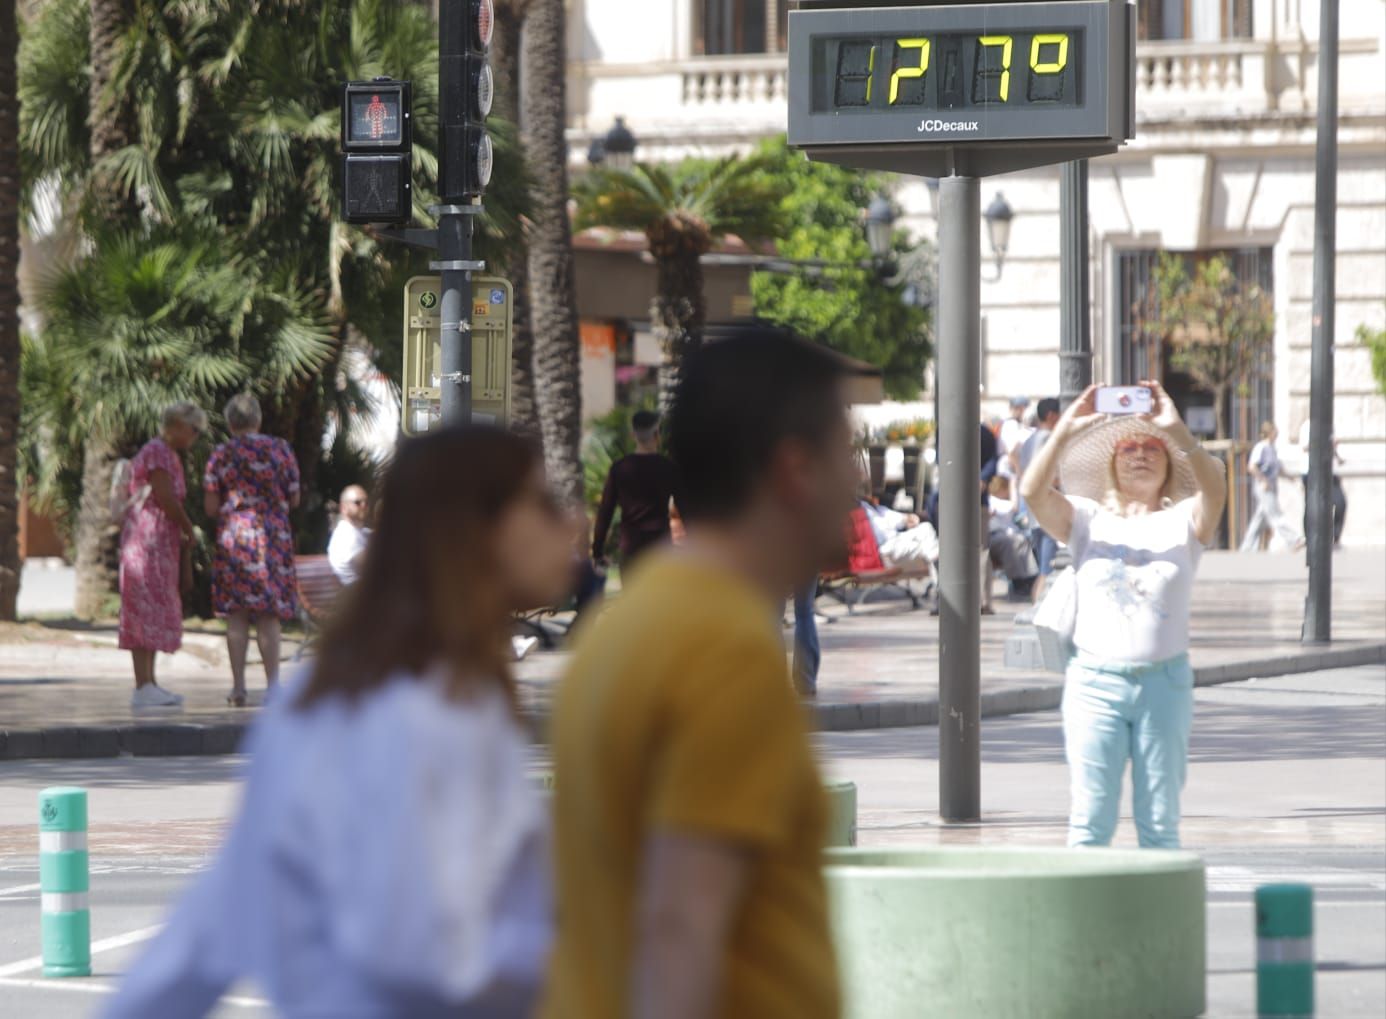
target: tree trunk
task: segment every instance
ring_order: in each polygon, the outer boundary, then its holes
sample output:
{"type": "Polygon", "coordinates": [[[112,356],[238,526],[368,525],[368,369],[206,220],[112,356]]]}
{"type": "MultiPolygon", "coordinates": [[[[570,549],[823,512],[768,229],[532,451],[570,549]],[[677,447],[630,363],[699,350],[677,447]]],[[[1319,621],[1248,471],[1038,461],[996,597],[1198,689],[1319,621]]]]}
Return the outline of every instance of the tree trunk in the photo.
{"type": "MultiPolygon", "coordinates": [[[[120,40],[130,23],[133,0],[90,0],[89,40],[91,71],[88,95],[89,147],[92,169],[86,192],[87,216],[96,224],[116,222],[133,217],[133,206],[119,195],[117,183],[103,177],[95,170],[100,160],[130,143],[129,107],[112,85],[120,54],[120,40]]],[[[116,437],[89,435],[83,444],[83,491],[75,529],[77,589],[75,610],[82,619],[98,615],[108,594],[118,589],[118,532],[109,520],[108,501],[111,469],[116,457],[116,437]]]]}
{"type": "Polygon", "coordinates": [[[706,316],[700,246],[683,245],[656,258],[657,286],[651,309],[651,315],[655,336],[665,357],[660,372],[660,391],[661,407],[666,411],[671,407],[677,386],[683,359],[702,344],[706,316]]]}
{"type": "Polygon", "coordinates": [[[117,574],[119,533],[110,518],[109,494],[114,464],[118,458],[115,446],[94,436],[84,443],[82,473],[82,492],[76,528],[76,592],[74,610],[79,619],[93,619],[101,615],[108,598],[117,589],[113,581],[117,574]]]}
{"type": "Polygon", "coordinates": [[[532,179],[533,222],[528,248],[536,394],[549,481],[559,496],[580,504],[584,490],[580,453],[581,425],[580,335],[577,316],[571,232],[568,210],[569,191],[567,171],[565,61],[554,57],[566,53],[564,0],[533,0],[521,45],[526,84],[523,102],[525,137],[532,179]]]}
{"type": "Polygon", "coordinates": [[[15,0],[0,0],[0,620],[14,621],[21,568],[18,544],[19,488],[18,477],[18,437],[20,410],[19,370],[20,364],[18,270],[19,245],[18,212],[20,185],[18,127],[17,66],[18,26],[15,0]]]}
{"type": "MultiPolygon", "coordinates": [[[[502,269],[513,288],[512,306],[513,314],[512,354],[511,427],[522,434],[539,437],[541,433],[535,400],[533,338],[531,322],[529,273],[527,245],[523,241],[502,269]]],[[[495,8],[496,26],[489,59],[497,82],[493,114],[514,124],[519,123],[521,29],[530,0],[499,0],[495,8]]]]}
{"type": "Polygon", "coordinates": [[[1214,398],[1214,408],[1216,420],[1216,438],[1222,440],[1227,438],[1226,415],[1227,399],[1229,384],[1224,383],[1213,386],[1214,398]]]}
{"type": "Polygon", "coordinates": [[[130,113],[125,97],[118,94],[112,83],[120,60],[120,42],[131,21],[134,0],[90,0],[89,37],[90,73],[88,98],[89,148],[92,170],[87,193],[88,213],[98,222],[123,219],[133,210],[119,195],[117,183],[98,172],[97,165],[102,158],[127,146],[131,142],[130,113]]]}

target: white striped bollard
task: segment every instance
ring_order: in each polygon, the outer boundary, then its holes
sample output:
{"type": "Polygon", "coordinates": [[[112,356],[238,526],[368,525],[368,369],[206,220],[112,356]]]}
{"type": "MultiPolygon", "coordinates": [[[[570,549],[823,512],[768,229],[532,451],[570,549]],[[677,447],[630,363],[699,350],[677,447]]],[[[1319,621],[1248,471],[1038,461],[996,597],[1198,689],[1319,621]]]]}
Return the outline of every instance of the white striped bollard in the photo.
{"type": "Polygon", "coordinates": [[[1257,929],[1257,1014],[1262,1017],[1303,1019],[1315,1015],[1314,991],[1315,969],[1313,946],[1313,890],[1308,884],[1265,884],[1256,889],[1255,898],[1257,929]]]}
{"type": "Polygon", "coordinates": [[[73,787],[50,787],[39,794],[40,832],[41,939],[44,977],[90,976],[91,971],[89,893],[89,865],[87,841],[87,794],[84,789],[73,787]]]}

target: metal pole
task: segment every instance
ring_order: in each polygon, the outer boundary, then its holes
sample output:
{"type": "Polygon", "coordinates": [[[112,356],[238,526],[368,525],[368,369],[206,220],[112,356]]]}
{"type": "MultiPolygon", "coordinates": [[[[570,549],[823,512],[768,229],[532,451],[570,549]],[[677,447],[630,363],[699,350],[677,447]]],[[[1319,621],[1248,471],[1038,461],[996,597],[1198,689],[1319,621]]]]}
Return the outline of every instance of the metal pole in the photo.
{"type": "Polygon", "coordinates": [[[1060,401],[1065,407],[1082,393],[1092,382],[1092,359],[1089,272],[1088,161],[1082,158],[1061,165],[1061,333],[1060,358],[1060,401]]]}
{"type": "Polygon", "coordinates": [[[467,150],[466,139],[468,112],[467,49],[469,4],[464,0],[442,0],[439,6],[439,190],[442,203],[434,208],[438,223],[439,260],[430,267],[441,272],[440,334],[441,352],[440,365],[441,415],[444,426],[471,422],[471,273],[481,267],[472,260],[473,217],[481,208],[469,202],[465,190],[467,150]]]}
{"type": "Polygon", "coordinates": [[[940,559],[940,654],[939,667],[940,745],[939,798],[941,819],[950,822],[976,820],[980,814],[980,591],[979,560],[981,545],[979,493],[980,359],[980,192],[977,178],[953,176],[940,179],[939,242],[938,363],[941,535],[944,546],[940,559]]]}
{"type": "Polygon", "coordinates": [[[1331,596],[1333,529],[1332,470],[1334,367],[1333,361],[1336,239],[1335,233],[1337,150],[1338,0],[1321,0],[1318,75],[1315,220],[1313,279],[1310,414],[1311,426],[1307,499],[1309,578],[1302,637],[1305,643],[1322,643],[1331,640],[1331,596]]]}
{"type": "Polygon", "coordinates": [[[441,278],[440,322],[441,326],[441,414],[444,425],[468,423],[471,419],[471,270],[448,267],[471,261],[472,215],[443,213],[438,217],[441,278]]]}

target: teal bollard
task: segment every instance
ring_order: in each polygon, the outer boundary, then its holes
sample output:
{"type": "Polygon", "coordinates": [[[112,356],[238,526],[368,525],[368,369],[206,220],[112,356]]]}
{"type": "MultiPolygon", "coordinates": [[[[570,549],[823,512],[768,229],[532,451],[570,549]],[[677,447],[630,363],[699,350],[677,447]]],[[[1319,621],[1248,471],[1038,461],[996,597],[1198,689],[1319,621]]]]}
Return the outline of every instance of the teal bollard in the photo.
{"type": "Polygon", "coordinates": [[[1260,1017],[1309,1017],[1314,1015],[1313,893],[1311,886],[1303,884],[1272,884],[1259,887],[1255,894],[1257,933],[1257,1012],[1260,1017]]]}
{"type": "Polygon", "coordinates": [[[89,895],[89,868],[87,838],[87,792],[76,787],[51,787],[39,794],[41,931],[43,974],[47,977],[89,976],[91,972],[89,895]]]}

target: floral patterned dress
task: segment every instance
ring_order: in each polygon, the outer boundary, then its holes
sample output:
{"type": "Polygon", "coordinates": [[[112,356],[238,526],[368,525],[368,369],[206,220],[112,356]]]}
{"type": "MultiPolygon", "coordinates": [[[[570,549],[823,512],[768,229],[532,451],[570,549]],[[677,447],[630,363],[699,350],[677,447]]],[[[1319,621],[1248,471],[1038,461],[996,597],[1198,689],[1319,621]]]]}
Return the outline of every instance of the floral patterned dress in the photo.
{"type": "Polygon", "coordinates": [[[221,617],[243,611],[255,616],[272,615],[286,621],[295,617],[297,610],[290,501],[299,492],[300,478],[296,460],[287,441],[255,433],[235,438],[217,447],[206,465],[203,489],[220,497],[220,509],[213,561],[213,607],[221,617]]]}
{"type": "MultiPolygon", "coordinates": [[[[180,532],[177,524],[163,511],[151,494],[129,512],[122,531],[120,562],[120,599],[119,648],[130,650],[152,650],[171,653],[181,648],[182,606],[180,588],[180,532]]],[[[181,458],[160,438],[149,441],[131,461],[131,496],[148,485],[154,472],[162,470],[170,476],[175,497],[181,502],[187,493],[181,458]]]]}

